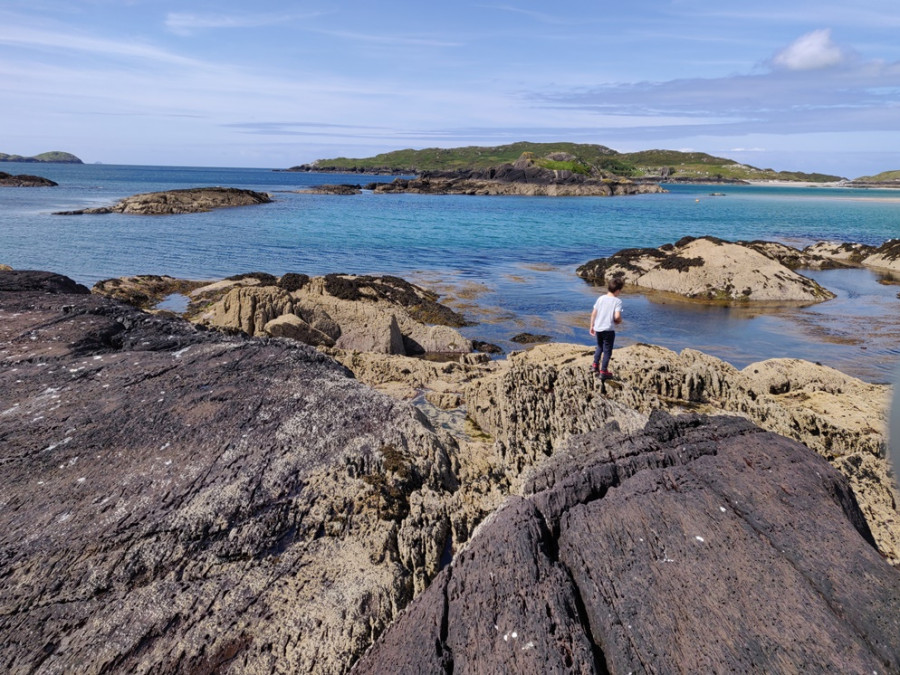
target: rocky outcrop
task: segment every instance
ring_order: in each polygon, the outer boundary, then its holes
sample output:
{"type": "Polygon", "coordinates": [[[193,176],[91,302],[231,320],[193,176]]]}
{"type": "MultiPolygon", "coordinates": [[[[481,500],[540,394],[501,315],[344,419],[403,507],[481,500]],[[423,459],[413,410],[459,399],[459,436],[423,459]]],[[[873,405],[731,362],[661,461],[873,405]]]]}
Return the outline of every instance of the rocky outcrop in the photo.
{"type": "MultiPolygon", "coordinates": [[[[221,298],[206,305],[194,320],[216,328],[237,329],[251,335],[273,335],[271,329],[284,327],[272,321],[286,315],[295,315],[289,322],[295,329],[295,338],[307,333],[307,343],[361,351],[374,351],[387,354],[417,354],[433,352],[469,353],[472,344],[454,328],[466,322],[461,316],[436,302],[435,295],[395,277],[357,277],[350,275],[329,275],[310,279],[292,291],[278,285],[244,285],[247,280],[239,280],[223,294],[224,287],[214,286],[221,298]]],[[[207,287],[193,291],[199,298],[209,297],[207,287]]]]}
{"type": "Polygon", "coordinates": [[[892,239],[885,242],[868,256],[863,261],[863,265],[874,268],[888,270],[895,273],[900,273],[900,239],[892,239]]]}
{"type": "MultiPolygon", "coordinates": [[[[581,173],[567,169],[551,169],[540,165],[530,153],[525,153],[514,164],[507,163],[486,169],[476,169],[452,171],[426,171],[414,178],[397,178],[390,183],[370,183],[364,187],[377,193],[405,192],[427,194],[487,195],[566,196],[605,196],[658,193],[665,191],[656,183],[641,183],[622,178],[605,178],[587,173],[581,173]]],[[[554,158],[546,158],[554,162],[571,163],[575,157],[564,153],[556,153],[554,158]]]]}
{"type": "Polygon", "coordinates": [[[394,276],[375,277],[333,274],[312,278],[307,275],[290,273],[278,278],[270,274],[255,272],[215,282],[198,282],[146,275],[103,281],[94,286],[94,292],[112,296],[138,306],[157,301],[164,292],[184,293],[191,300],[184,315],[200,324],[227,331],[240,331],[252,336],[289,337],[314,346],[335,347],[346,350],[373,351],[388,354],[418,354],[434,352],[469,353],[473,345],[454,328],[467,324],[462,316],[436,301],[437,295],[394,276]]]}
{"type": "Polygon", "coordinates": [[[886,456],[885,432],[890,390],[886,385],[871,385],[827,367],[795,359],[775,359],[753,364],[741,370],[705,353],[687,349],[678,354],[664,348],[650,345],[635,345],[616,350],[613,364],[618,380],[603,387],[589,372],[593,349],[574,345],[552,344],[513,354],[492,373],[470,383],[465,392],[468,413],[479,426],[497,439],[498,450],[517,471],[509,479],[514,483],[519,471],[541,455],[548,455],[571,434],[579,433],[614,420],[624,429],[633,429],[641,420],[626,411],[647,415],[659,408],[678,413],[698,409],[713,413],[741,414],[763,428],[799,441],[816,451],[847,476],[881,551],[894,562],[900,562],[900,501],[886,456]]]}
{"type": "MultiPolygon", "coordinates": [[[[48,272],[0,272],[0,598],[0,661],[10,672],[346,672],[394,620],[438,636],[390,631],[358,668],[430,673],[432,664],[390,647],[399,644],[448,666],[502,671],[501,663],[547,673],[557,661],[584,672],[645,664],[694,670],[724,662],[739,671],[770,657],[790,670],[801,653],[814,671],[837,653],[848,668],[897,669],[895,650],[898,573],[878,556],[847,483],[810,450],[736,419],[650,415],[650,380],[632,387],[624,373],[605,395],[588,370],[589,348],[544,344],[501,363],[466,354],[457,362],[424,361],[206,331],[186,321],[142,312],[48,272]],[[327,350],[373,381],[421,381],[439,398],[443,379],[465,388],[472,438],[455,440],[414,407],[374,391],[325,354],[327,350]],[[512,492],[510,505],[484,520],[512,492]]],[[[681,366],[673,359],[663,382],[694,392],[690,401],[656,396],[657,407],[715,406],[707,392],[731,390],[713,378],[712,362],[681,366]]],[[[275,281],[258,273],[222,282],[204,294],[276,288],[290,299],[327,281],[287,274],[275,281]]],[[[763,400],[820,387],[788,365],[745,375],[763,400]]],[[[378,303],[406,287],[373,279],[331,283],[378,303]]],[[[650,377],[660,363],[645,368],[619,350],[614,357],[650,377]]],[[[854,383],[836,378],[827,385],[845,394],[854,383]]],[[[274,293],[256,302],[257,308],[284,296],[274,293]]]]}
{"type": "Polygon", "coordinates": [[[447,540],[468,538],[456,509],[452,520],[447,507],[458,487],[451,465],[454,442],[434,430],[414,408],[376,392],[354,380],[344,368],[308,346],[282,340],[257,340],[200,330],[185,321],[147,314],[93,293],[56,274],[0,272],[0,552],[0,660],[7,672],[344,672],[399,611],[437,573],[447,540]]]}
{"type": "Polygon", "coordinates": [[[511,196],[619,196],[639,194],[652,194],[666,192],[658,184],[633,182],[626,179],[573,179],[577,174],[559,176],[559,180],[547,180],[542,173],[550,170],[541,169],[535,181],[524,172],[512,171],[499,178],[471,178],[466,175],[446,177],[443,173],[436,175],[432,172],[425,172],[422,177],[413,179],[397,178],[389,183],[370,183],[364,187],[376,193],[408,193],[450,195],[511,196]]]}
{"type": "Polygon", "coordinates": [[[14,175],[4,172],[0,172],[0,187],[47,187],[56,186],[59,184],[47,178],[37,176],[24,174],[14,175]]]}
{"type": "Polygon", "coordinates": [[[362,186],[358,184],[324,184],[312,188],[296,190],[295,192],[301,194],[344,195],[342,196],[362,194],[362,186]]]}
{"type": "Polygon", "coordinates": [[[804,249],[803,253],[826,260],[832,260],[843,264],[868,267],[880,271],[886,271],[894,273],[900,273],[900,239],[891,239],[884,242],[878,247],[857,243],[837,242],[819,242],[804,249]]]}
{"type": "Polygon", "coordinates": [[[574,436],[560,453],[533,473],[520,497],[510,498],[356,665],[354,673],[491,672],[563,673],[742,672],[892,672],[900,670],[900,624],[892,618],[900,609],[900,573],[881,559],[843,477],[804,447],[735,418],[669,417],[657,414],[643,431],[623,436],[609,429],[574,436]]]}
{"type": "Polygon", "coordinates": [[[160,192],[139,194],[128,197],[109,207],[100,207],[58,212],[53,215],[73,215],[118,213],[142,215],[167,215],[206,212],[216,209],[270,203],[273,199],[267,194],[244,189],[219,187],[204,187],[200,188],[179,189],[160,192]]]}
{"type": "Polygon", "coordinates": [[[833,294],[812,280],[798,274],[771,256],[762,246],[728,242],[712,237],[691,238],[687,237],[673,244],[667,244],[657,248],[625,249],[609,257],[593,260],[577,268],[576,273],[585,280],[600,284],[615,276],[621,276],[627,284],[640,288],[668,293],[697,301],[748,304],[811,304],[834,298],[833,294]]]}

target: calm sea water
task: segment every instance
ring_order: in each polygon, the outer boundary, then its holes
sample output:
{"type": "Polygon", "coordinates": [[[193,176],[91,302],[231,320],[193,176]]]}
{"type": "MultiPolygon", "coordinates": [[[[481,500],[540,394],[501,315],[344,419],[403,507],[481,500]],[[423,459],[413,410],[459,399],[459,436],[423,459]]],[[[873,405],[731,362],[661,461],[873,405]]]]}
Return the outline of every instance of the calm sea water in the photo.
{"type": "MultiPolygon", "coordinates": [[[[323,183],[362,183],[392,178],[275,172],[267,169],[31,164],[2,164],[0,169],[12,173],[36,173],[59,182],[59,188],[0,188],[0,261],[19,269],[44,269],[63,273],[88,286],[104,278],[136,274],[160,274],[197,279],[218,278],[246,271],[324,273],[391,273],[437,288],[480,323],[463,332],[515,349],[509,338],[521,331],[550,335],[553,339],[591,344],[585,325],[597,290],[574,276],[575,266],[627,247],[657,246],[683,237],[710,234],[726,239],[768,239],[801,246],[820,240],[856,241],[875,245],[900,234],[900,194],[891,191],[743,186],[671,186],[669,194],[611,198],[551,198],[395,195],[322,196],[298,194],[292,191],[323,183]],[[272,192],[275,203],[208,213],[150,218],[117,214],[67,217],[50,215],[55,211],[110,204],[134,193],[214,184],[272,192]],[[725,197],[709,196],[711,191],[724,191],[725,197]]],[[[677,350],[687,347],[702,349],[741,367],[759,359],[787,356],[819,361],[872,381],[887,381],[900,356],[900,287],[880,284],[878,275],[866,270],[808,273],[839,296],[836,300],[806,308],[763,313],[734,309],[659,302],[639,294],[624,295],[626,320],[618,345],[647,341],[677,350]]]]}

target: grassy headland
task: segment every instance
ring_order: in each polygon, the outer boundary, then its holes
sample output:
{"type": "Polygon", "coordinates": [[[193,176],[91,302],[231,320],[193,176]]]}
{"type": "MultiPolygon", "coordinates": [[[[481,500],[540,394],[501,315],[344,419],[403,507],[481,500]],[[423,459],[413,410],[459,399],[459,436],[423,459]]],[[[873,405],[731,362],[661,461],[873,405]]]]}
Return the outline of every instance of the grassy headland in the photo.
{"type": "Polygon", "coordinates": [[[664,150],[650,150],[632,153],[621,153],[605,146],[595,144],[518,142],[506,145],[489,147],[471,146],[456,148],[428,148],[420,150],[406,149],[380,154],[367,158],[339,158],[317,160],[311,164],[292,167],[291,171],[304,171],[419,174],[425,171],[442,171],[483,169],[505,163],[513,163],[525,152],[532,153],[541,167],[552,169],[567,169],[577,173],[606,175],[638,179],[642,178],[667,181],[759,181],[776,180],[780,181],[829,182],[841,180],[840,176],[815,173],[776,171],[770,168],[762,169],[705,153],[664,150]],[[556,161],[546,158],[555,153],[563,153],[572,156],[572,160],[556,161]]]}
{"type": "Polygon", "coordinates": [[[59,151],[52,151],[39,154],[32,157],[28,157],[12,154],[0,153],[0,162],[27,162],[32,163],[36,162],[49,163],[66,163],[83,164],[82,160],[70,153],[59,151]]]}

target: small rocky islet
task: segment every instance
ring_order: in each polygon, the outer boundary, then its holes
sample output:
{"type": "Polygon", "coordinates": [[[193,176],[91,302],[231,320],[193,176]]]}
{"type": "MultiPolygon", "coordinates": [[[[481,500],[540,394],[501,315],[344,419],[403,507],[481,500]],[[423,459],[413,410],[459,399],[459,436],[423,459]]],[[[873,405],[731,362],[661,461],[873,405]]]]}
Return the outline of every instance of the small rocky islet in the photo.
{"type": "Polygon", "coordinates": [[[26,174],[21,174],[15,175],[0,171],[0,187],[53,187],[59,184],[44,177],[26,174]]]}
{"type": "MultiPolygon", "coordinates": [[[[793,359],[770,359],[739,370],[702,352],[635,345],[616,351],[618,381],[607,390],[590,374],[591,347],[546,343],[493,361],[457,331],[467,319],[439,303],[436,295],[396,277],[249,273],[213,282],[147,275],[105,280],[90,290],[51,272],[0,271],[0,390],[6,392],[0,423],[5,508],[0,509],[0,545],[4,558],[0,626],[2,662],[17,670],[115,669],[244,672],[426,672],[456,669],[610,672],[678,667],[688,672],[716,664],[734,668],[900,671],[900,500],[884,453],[889,387],[863,382],[826,367],[793,359]],[[184,318],[152,307],[172,292],[188,297],[184,318]],[[429,352],[455,352],[454,359],[420,359],[429,352]]],[[[754,242],[750,250],[777,250],[785,262],[816,254],[860,265],[875,253],[866,248],[818,245],[802,252],[754,242]]],[[[701,257],[684,241],[663,247],[666,254],[701,257]]]]}
{"type": "Polygon", "coordinates": [[[707,236],[697,238],[689,237],[655,248],[625,249],[605,258],[594,259],[578,267],[575,274],[587,281],[603,285],[614,277],[621,277],[627,285],[643,290],[662,292],[688,300],[729,304],[777,305],[782,304],[813,304],[835,298],[834,294],[814,281],[798,273],[798,269],[827,269],[865,266],[891,275],[900,274],[900,240],[888,240],[878,247],[857,244],[820,242],[800,250],[774,241],[730,242],[714,237],[707,236]]]}
{"type": "Polygon", "coordinates": [[[180,189],[133,195],[123,199],[111,206],[54,212],[54,215],[90,215],[116,213],[139,215],[170,215],[206,212],[221,208],[229,208],[270,203],[272,200],[269,194],[246,189],[216,186],[180,189]]]}

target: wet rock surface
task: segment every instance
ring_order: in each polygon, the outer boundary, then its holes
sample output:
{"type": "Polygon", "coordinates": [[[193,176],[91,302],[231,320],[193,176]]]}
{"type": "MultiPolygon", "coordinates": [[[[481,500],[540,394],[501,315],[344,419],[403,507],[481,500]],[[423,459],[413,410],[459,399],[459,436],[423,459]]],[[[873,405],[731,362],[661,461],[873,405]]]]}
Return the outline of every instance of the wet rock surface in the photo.
{"type": "Polygon", "coordinates": [[[273,201],[268,194],[244,189],[220,187],[204,187],[198,188],[179,189],[153,193],[146,193],[130,196],[109,207],[99,207],[57,212],[53,215],[73,215],[119,213],[142,215],[167,215],[206,212],[214,209],[263,204],[273,201]]]}
{"type": "Polygon", "coordinates": [[[845,480],[823,460],[799,444],[761,430],[738,418],[688,416],[674,419],[657,412],[642,432],[624,436],[606,430],[572,437],[566,447],[533,475],[521,497],[511,497],[357,664],[357,673],[478,672],[581,673],[718,672],[896,672],[900,666],[900,573],[879,557],[845,480]]]}

